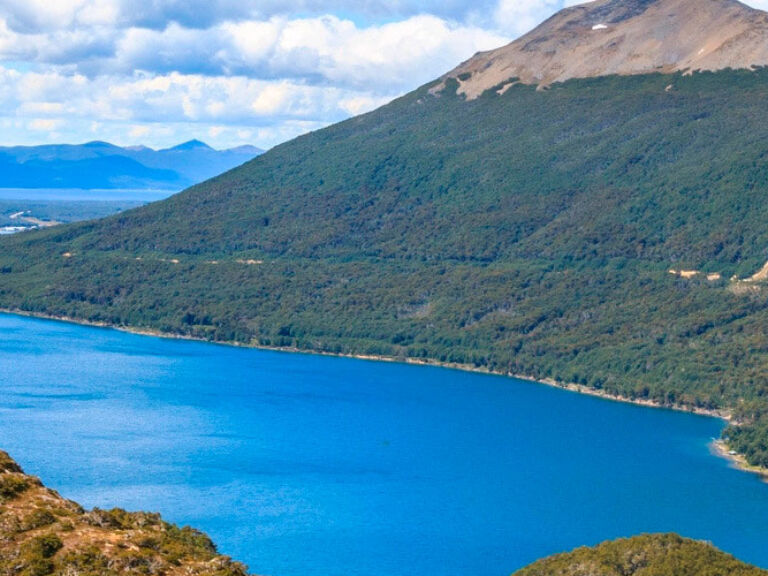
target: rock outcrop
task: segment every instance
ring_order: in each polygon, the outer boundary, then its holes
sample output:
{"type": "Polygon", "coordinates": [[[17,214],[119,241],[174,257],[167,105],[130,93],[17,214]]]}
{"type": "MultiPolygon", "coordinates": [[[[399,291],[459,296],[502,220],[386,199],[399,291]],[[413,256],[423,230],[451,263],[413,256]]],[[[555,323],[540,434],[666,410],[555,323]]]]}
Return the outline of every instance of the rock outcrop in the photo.
{"type": "Polygon", "coordinates": [[[56,492],[43,486],[39,479],[25,474],[19,465],[4,452],[0,452],[0,575],[38,576],[57,575],[80,576],[131,576],[135,575],[194,576],[247,576],[245,566],[217,553],[214,545],[206,535],[188,527],[181,528],[163,521],[158,514],[139,512],[130,513],[120,509],[87,511],[76,503],[63,498],[56,492]]]}
{"type": "Polygon", "coordinates": [[[598,0],[564,9],[527,34],[502,48],[478,54],[449,73],[443,79],[454,78],[460,82],[459,92],[471,99],[494,87],[502,90],[513,81],[544,86],[573,78],[703,70],[713,71],[727,68],[742,69],[768,65],[768,13],[751,8],[735,0],[598,0]]]}

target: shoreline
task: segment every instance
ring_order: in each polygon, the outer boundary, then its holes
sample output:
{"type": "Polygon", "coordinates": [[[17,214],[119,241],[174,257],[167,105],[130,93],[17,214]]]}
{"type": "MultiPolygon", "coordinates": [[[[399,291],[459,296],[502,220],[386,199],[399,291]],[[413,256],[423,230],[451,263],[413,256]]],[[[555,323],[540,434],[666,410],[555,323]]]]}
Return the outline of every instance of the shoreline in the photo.
{"type": "MultiPolygon", "coordinates": [[[[254,345],[211,340],[193,336],[163,332],[158,330],[115,325],[104,322],[90,321],[76,318],[4,308],[0,308],[0,313],[24,317],[63,322],[83,326],[110,329],[136,335],[197,342],[278,352],[311,354],[332,357],[349,358],[370,361],[439,367],[469,372],[508,377],[551,387],[574,393],[586,395],[606,400],[650,408],[670,410],[720,419],[728,423],[734,423],[731,411],[724,409],[709,409],[679,405],[669,405],[647,399],[634,399],[624,396],[612,394],[580,384],[558,382],[551,378],[537,379],[527,375],[494,371],[473,365],[445,362],[428,359],[359,354],[348,354],[290,347],[254,345]]],[[[716,439],[709,445],[713,454],[730,462],[733,467],[742,471],[758,475],[768,484],[768,469],[750,465],[743,455],[731,451],[723,440],[716,439]]]]}
{"type": "Polygon", "coordinates": [[[768,469],[752,465],[748,463],[743,455],[729,449],[728,445],[722,439],[715,439],[710,444],[710,449],[715,455],[725,459],[730,463],[733,468],[759,476],[763,482],[768,483],[768,469]]]}

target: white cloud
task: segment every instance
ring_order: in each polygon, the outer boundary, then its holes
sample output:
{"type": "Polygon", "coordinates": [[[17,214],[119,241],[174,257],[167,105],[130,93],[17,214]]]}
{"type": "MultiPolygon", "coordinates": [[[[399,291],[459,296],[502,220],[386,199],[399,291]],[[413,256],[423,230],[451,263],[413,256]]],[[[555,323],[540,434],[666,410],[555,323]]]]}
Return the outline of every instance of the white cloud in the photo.
{"type": "Polygon", "coordinates": [[[266,85],[262,91],[261,89],[251,103],[251,108],[255,114],[265,116],[272,116],[277,115],[282,111],[286,111],[292,101],[294,110],[299,110],[299,103],[294,100],[295,93],[287,83],[266,85]]]}
{"type": "Polygon", "coordinates": [[[57,102],[25,102],[20,105],[18,110],[21,116],[49,115],[60,115],[65,113],[66,111],[64,104],[57,102]]]}
{"type": "Polygon", "coordinates": [[[69,29],[73,26],[108,25],[123,28],[137,27],[161,30],[173,22],[188,28],[205,29],[224,22],[251,20],[267,20],[276,16],[291,18],[297,14],[316,16],[328,14],[347,14],[359,22],[370,22],[400,20],[419,14],[432,14],[443,19],[455,21],[466,21],[472,12],[486,13],[492,10],[495,0],[476,0],[470,3],[465,0],[261,0],[257,1],[228,0],[5,0],[0,5],[0,17],[10,21],[14,30],[30,33],[69,29]]]}
{"type": "Polygon", "coordinates": [[[426,82],[446,71],[479,50],[489,49],[504,43],[507,39],[497,34],[474,27],[460,26],[430,15],[421,15],[402,21],[375,27],[359,28],[349,21],[331,17],[290,21],[283,26],[273,47],[267,51],[270,69],[276,74],[285,75],[320,76],[323,82],[337,85],[363,87],[377,86],[400,90],[426,82]]]}
{"type": "Polygon", "coordinates": [[[146,125],[133,125],[130,129],[129,133],[130,137],[139,140],[146,137],[151,132],[151,128],[146,125]]]}
{"type": "Polygon", "coordinates": [[[768,10],[768,0],[750,0],[746,3],[752,7],[763,10],[768,10]]]}
{"type": "Polygon", "coordinates": [[[500,0],[494,15],[494,20],[499,28],[506,31],[515,36],[525,33],[531,29],[549,15],[553,13],[562,6],[562,2],[558,0],[500,0]]]}
{"type": "MultiPolygon", "coordinates": [[[[311,84],[384,89],[390,92],[412,88],[446,71],[478,50],[489,49],[504,43],[507,38],[474,26],[463,26],[423,14],[397,22],[361,28],[351,21],[332,16],[288,20],[277,18],[266,21],[229,22],[204,30],[184,28],[173,23],[163,30],[132,28],[123,31],[117,39],[112,38],[110,47],[105,38],[90,37],[78,46],[76,34],[54,34],[49,37],[35,37],[30,58],[38,62],[60,64],[69,55],[73,55],[71,66],[90,76],[128,74],[136,70],[162,74],[172,72],[213,76],[241,76],[263,79],[292,79],[311,84]],[[91,52],[88,57],[77,56],[78,49],[91,52]]],[[[18,52],[19,40],[9,42],[18,52]]]]}
{"type": "Polygon", "coordinates": [[[227,127],[223,126],[213,126],[208,129],[208,133],[212,138],[216,138],[218,137],[227,130],[227,127]]]}
{"type": "Polygon", "coordinates": [[[256,80],[244,77],[212,77],[174,73],[160,76],[143,74],[89,78],[84,76],[53,72],[26,74],[0,68],[0,107],[8,118],[28,119],[21,127],[35,131],[60,129],[68,118],[84,132],[81,139],[90,139],[109,126],[125,125],[125,133],[135,143],[144,137],[155,138],[160,134],[155,128],[145,131],[142,127],[158,125],[200,125],[201,135],[213,126],[219,127],[212,135],[220,139],[227,135],[238,140],[237,131],[247,130],[269,140],[256,143],[265,146],[274,145],[279,134],[295,136],[297,127],[303,125],[316,127],[348,117],[350,113],[366,111],[397,94],[379,98],[376,94],[325,86],[311,86],[284,80],[272,81],[256,80]]]}
{"type": "MultiPolygon", "coordinates": [[[[34,140],[43,131],[76,140],[111,138],[123,143],[173,144],[172,138],[206,137],[224,145],[227,141],[268,146],[300,133],[371,109],[444,73],[475,53],[502,45],[575,0],[288,0],[146,0],[3,0],[0,4],[0,115],[4,144],[34,140]]],[[[768,0],[752,0],[754,6],[768,9],[768,0]]]]}
{"type": "Polygon", "coordinates": [[[66,122],[62,119],[39,118],[31,120],[28,124],[28,128],[35,131],[44,131],[48,132],[53,131],[63,126],[66,122]]]}
{"type": "Polygon", "coordinates": [[[339,107],[351,116],[355,116],[374,109],[386,104],[389,99],[385,97],[355,95],[347,98],[342,98],[339,102],[339,107]]]}
{"type": "Polygon", "coordinates": [[[13,29],[20,32],[26,32],[56,29],[66,29],[77,23],[77,13],[86,5],[86,0],[73,0],[52,2],[48,0],[5,0],[0,9],[0,13],[7,17],[13,29]]]}
{"type": "MultiPolygon", "coordinates": [[[[141,124],[168,123],[226,126],[232,130],[214,130],[212,138],[241,138],[244,133],[270,140],[255,142],[264,147],[283,135],[293,136],[300,127],[317,127],[369,110],[445,72],[476,51],[502,44],[505,38],[476,26],[466,26],[429,15],[413,16],[400,21],[366,26],[332,15],[291,19],[278,16],[265,20],[224,21],[207,28],[192,28],[173,22],[161,29],[110,26],[121,19],[118,2],[79,0],[57,6],[56,17],[40,14],[38,2],[23,6],[14,0],[13,20],[0,18],[0,63],[9,61],[12,68],[0,68],[0,101],[7,116],[31,119],[80,118],[84,138],[96,135],[95,129],[124,124],[127,137],[157,138],[158,130],[137,130],[141,124]],[[56,28],[54,22],[68,24],[56,28]]],[[[8,3],[0,9],[8,14],[8,3]]],[[[21,124],[31,130],[31,122],[21,124]]]]}

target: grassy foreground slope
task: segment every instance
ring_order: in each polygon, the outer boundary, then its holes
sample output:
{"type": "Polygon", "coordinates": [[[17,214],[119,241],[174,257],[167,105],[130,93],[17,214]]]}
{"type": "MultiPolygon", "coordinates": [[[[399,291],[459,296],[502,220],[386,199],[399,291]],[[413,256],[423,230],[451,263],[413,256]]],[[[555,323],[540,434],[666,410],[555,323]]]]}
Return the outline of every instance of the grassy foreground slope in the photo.
{"type": "Polygon", "coordinates": [[[747,425],[727,432],[731,440],[755,465],[768,463],[768,288],[760,278],[745,282],[768,261],[768,70],[573,80],[541,92],[522,84],[469,101],[455,95],[455,83],[436,97],[425,87],[376,111],[286,143],[247,164],[167,200],[106,219],[0,239],[0,307],[151,329],[215,340],[333,352],[425,358],[587,385],[615,394],[674,405],[732,409],[747,425]]]}
{"type": "Polygon", "coordinates": [[[652,534],[603,543],[593,548],[581,548],[569,553],[560,554],[540,560],[531,565],[516,572],[513,576],[725,576],[765,576],[768,572],[739,561],[706,543],[682,538],[673,534],[652,534]]]}
{"type": "Polygon", "coordinates": [[[158,514],[130,513],[120,509],[87,511],[74,502],[64,499],[57,493],[43,486],[37,478],[29,476],[4,452],[0,452],[0,574],[26,576],[68,575],[79,576],[150,576],[155,575],[178,576],[246,576],[246,567],[216,553],[215,547],[207,536],[191,528],[179,528],[163,521],[158,514]]]}

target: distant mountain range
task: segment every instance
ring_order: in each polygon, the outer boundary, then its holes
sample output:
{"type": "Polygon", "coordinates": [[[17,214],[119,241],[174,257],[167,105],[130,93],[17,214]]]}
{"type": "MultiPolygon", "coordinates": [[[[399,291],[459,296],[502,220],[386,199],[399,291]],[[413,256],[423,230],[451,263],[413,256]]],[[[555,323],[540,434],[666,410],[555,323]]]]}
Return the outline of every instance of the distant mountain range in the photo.
{"type": "Polygon", "coordinates": [[[244,146],[223,150],[216,150],[199,140],[192,140],[171,148],[156,150],[144,146],[120,147],[106,142],[96,141],[80,145],[68,145],[64,144],[35,146],[0,147],[0,188],[157,189],[180,190],[238,166],[263,153],[261,149],[251,146],[244,146]]]}

